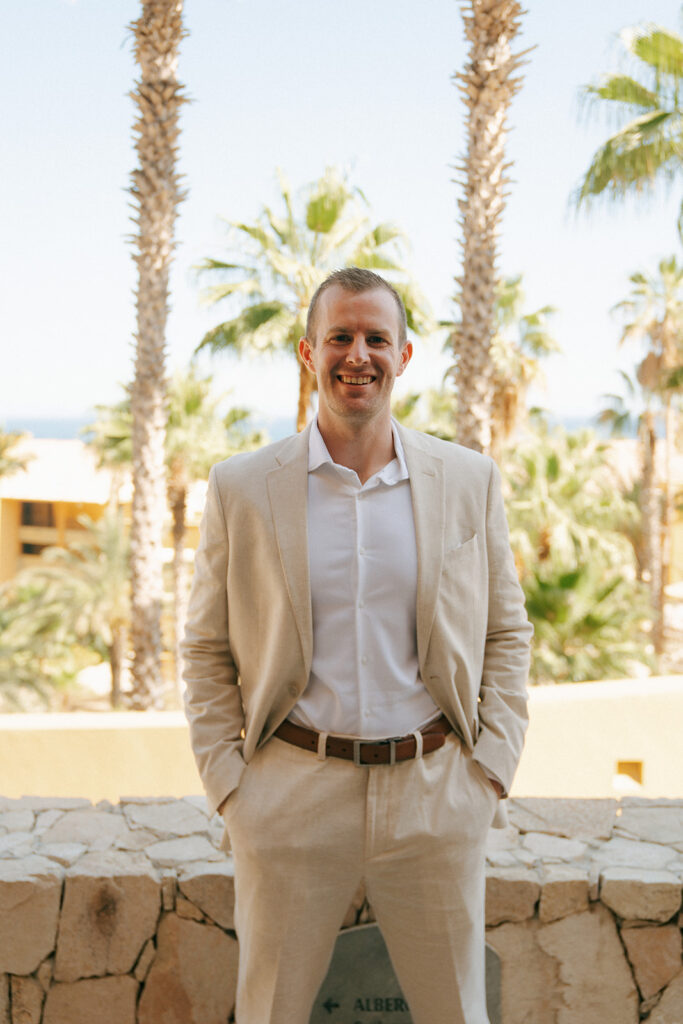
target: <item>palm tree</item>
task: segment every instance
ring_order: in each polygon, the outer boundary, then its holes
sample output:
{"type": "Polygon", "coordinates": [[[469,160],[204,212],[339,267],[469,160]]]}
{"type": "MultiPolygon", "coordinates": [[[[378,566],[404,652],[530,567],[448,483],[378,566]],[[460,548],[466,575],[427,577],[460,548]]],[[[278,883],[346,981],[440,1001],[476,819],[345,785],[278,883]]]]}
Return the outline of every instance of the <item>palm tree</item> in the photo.
{"type": "Polygon", "coordinates": [[[21,455],[12,452],[12,450],[23,436],[23,434],[16,432],[6,432],[0,429],[0,477],[7,476],[24,469],[30,460],[31,456],[21,455]]]}
{"type": "MultiPolygon", "coordinates": [[[[192,363],[186,371],[176,372],[169,386],[168,397],[168,423],[165,440],[165,458],[167,470],[166,494],[172,518],[174,650],[176,701],[181,699],[182,665],[179,645],[184,628],[187,594],[185,561],[186,511],[188,489],[194,481],[207,478],[212,464],[237,452],[257,447],[264,442],[262,434],[244,430],[249,413],[245,410],[232,408],[224,417],[217,409],[225,396],[212,394],[212,376],[198,376],[196,368],[192,363]]],[[[129,397],[112,406],[97,406],[97,421],[86,430],[102,464],[112,469],[130,465],[132,457],[132,418],[129,397]]]]}
{"type": "Polygon", "coordinates": [[[521,86],[521,78],[513,75],[523,62],[523,54],[512,55],[511,44],[519,29],[523,6],[516,0],[470,0],[462,7],[465,33],[470,45],[469,56],[465,69],[454,76],[467,110],[467,151],[463,162],[457,168],[463,175],[464,198],[458,202],[461,213],[463,262],[462,276],[458,278],[460,317],[453,344],[455,363],[452,369],[460,399],[457,414],[457,437],[459,442],[481,451],[488,451],[491,441],[492,365],[491,347],[496,328],[495,308],[498,277],[496,267],[498,230],[505,203],[505,187],[509,182],[504,151],[507,112],[512,99],[521,86]]]}
{"type": "Polygon", "coordinates": [[[676,381],[683,362],[683,269],[674,256],[659,261],[657,274],[636,273],[630,276],[631,294],[614,308],[626,318],[620,342],[635,341],[642,345],[643,357],[637,368],[637,378],[646,402],[639,432],[643,450],[643,480],[642,495],[643,507],[645,570],[650,582],[652,600],[656,615],[655,640],[657,651],[661,649],[663,641],[663,589],[667,582],[670,557],[670,533],[673,520],[673,494],[671,482],[672,457],[676,439],[676,381]],[[665,464],[662,507],[660,512],[654,454],[656,431],[654,401],[663,410],[665,435],[665,464]]]}
{"type": "Polygon", "coordinates": [[[131,537],[133,688],[136,707],[161,706],[163,690],[161,667],[162,539],[165,482],[164,441],[166,423],[165,392],[165,331],[168,308],[168,280],[174,245],[173,237],[177,206],[183,198],[176,166],[180,106],[186,101],[176,76],[179,46],[183,37],[182,0],[142,0],[142,14],[130,27],[134,35],[136,59],[140,67],[140,78],[132,95],[139,112],[133,128],[139,165],[132,175],[131,189],[137,230],[134,240],[138,279],[136,302],[137,317],[135,374],[131,390],[133,477],[134,489],[131,537]]]}
{"type": "Polygon", "coordinates": [[[305,187],[296,201],[282,173],[278,172],[281,206],[279,213],[264,206],[255,224],[231,222],[231,253],[227,259],[205,259],[198,268],[201,279],[215,282],[205,288],[202,296],[209,304],[229,300],[233,316],[207,332],[197,349],[269,352],[284,351],[297,359],[299,367],[299,392],[296,421],[299,432],[306,424],[315,382],[298,355],[298,342],[305,333],[305,316],[314,292],[330,272],[342,266],[356,266],[383,271],[400,293],[406,305],[409,327],[418,334],[426,328],[429,318],[425,302],[407,276],[402,263],[402,232],[390,223],[371,224],[364,195],[334,168],[328,168],[319,180],[305,187]]]}
{"type": "MultiPolygon", "coordinates": [[[[614,73],[603,76],[601,82],[584,86],[583,93],[591,107],[615,115],[623,125],[598,148],[574,196],[575,204],[587,206],[595,197],[603,195],[618,202],[628,195],[652,191],[657,181],[669,183],[680,177],[683,164],[683,111],[681,86],[683,82],[683,38],[673,31],[651,24],[642,27],[624,29],[620,37],[624,48],[634,63],[634,75],[614,73]]],[[[679,221],[679,233],[683,239],[683,204],[679,221]]]]}

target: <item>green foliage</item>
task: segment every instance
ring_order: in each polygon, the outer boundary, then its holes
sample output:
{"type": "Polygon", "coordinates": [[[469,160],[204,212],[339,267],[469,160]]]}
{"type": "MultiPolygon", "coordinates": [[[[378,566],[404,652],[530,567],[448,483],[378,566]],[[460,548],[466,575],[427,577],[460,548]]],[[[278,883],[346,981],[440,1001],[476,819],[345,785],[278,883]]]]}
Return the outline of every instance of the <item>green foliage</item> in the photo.
{"type": "Polygon", "coordinates": [[[28,463],[30,457],[16,454],[13,450],[23,435],[16,432],[5,432],[0,429],[0,477],[7,476],[24,469],[28,463]]]}
{"type": "Polygon", "coordinates": [[[637,582],[634,552],[626,534],[634,529],[639,518],[636,504],[622,493],[607,456],[607,450],[590,431],[570,433],[559,428],[549,432],[542,423],[519,444],[507,452],[503,468],[507,489],[506,501],[511,541],[530,617],[536,632],[532,657],[531,681],[535,683],[567,682],[632,675],[638,665],[649,665],[647,626],[651,614],[644,588],[637,582]]]}
{"type": "Polygon", "coordinates": [[[366,198],[337,170],[329,167],[319,180],[304,187],[295,198],[283,174],[278,171],[280,208],[277,213],[265,205],[255,224],[231,222],[229,239],[230,255],[227,260],[205,259],[197,269],[203,282],[211,277],[211,284],[203,289],[203,299],[210,304],[226,300],[233,316],[206,333],[199,346],[217,350],[289,351],[295,356],[299,340],[305,333],[305,315],[314,291],[332,270],[352,265],[382,271],[400,290],[407,307],[409,326],[418,333],[428,327],[429,317],[425,301],[403,271],[404,235],[391,223],[370,224],[366,198]]]}
{"type": "MultiPolygon", "coordinates": [[[[652,191],[657,181],[668,183],[680,179],[683,153],[683,107],[681,103],[683,78],[683,39],[674,32],[651,24],[640,28],[625,29],[621,34],[622,44],[634,67],[634,75],[620,73],[603,76],[600,82],[584,86],[583,95],[590,107],[616,116],[621,125],[597,150],[573,198],[577,206],[586,205],[600,195],[621,201],[626,195],[652,191]]],[[[683,223],[679,218],[679,233],[683,223]]]]}

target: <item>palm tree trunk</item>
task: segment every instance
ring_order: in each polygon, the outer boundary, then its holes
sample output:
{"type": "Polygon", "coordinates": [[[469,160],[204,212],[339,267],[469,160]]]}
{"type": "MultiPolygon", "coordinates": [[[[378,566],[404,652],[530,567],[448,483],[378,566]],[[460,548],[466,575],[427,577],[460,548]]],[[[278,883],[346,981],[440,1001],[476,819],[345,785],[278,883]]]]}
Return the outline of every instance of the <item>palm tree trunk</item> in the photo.
{"type": "Polygon", "coordinates": [[[181,650],[181,644],[185,626],[188,596],[187,591],[187,576],[184,558],[186,527],[186,506],[187,488],[183,486],[169,488],[169,503],[172,511],[173,529],[173,581],[174,603],[174,671],[175,693],[178,706],[182,706],[182,680],[183,666],[181,650]]]}
{"type": "Polygon", "coordinates": [[[467,152],[464,162],[456,168],[464,175],[465,198],[460,200],[463,258],[462,276],[456,279],[460,289],[460,321],[454,337],[454,366],[451,371],[456,381],[458,395],[456,433],[457,441],[479,451],[489,451],[491,439],[490,421],[492,396],[490,347],[495,328],[494,312],[497,277],[496,261],[499,224],[504,208],[507,165],[504,160],[507,110],[514,95],[521,85],[521,78],[512,75],[522,62],[521,55],[511,54],[511,41],[519,30],[522,8],[518,0],[469,0],[462,8],[465,33],[470,45],[469,58],[464,71],[454,76],[467,108],[467,152]]]}
{"type": "Polygon", "coordinates": [[[173,251],[173,232],[178,203],[183,199],[176,168],[180,107],[185,100],[176,76],[179,43],[183,37],[182,0],[143,0],[141,17],[131,25],[141,77],[132,96],[140,112],[134,126],[139,167],[133,172],[130,191],[136,208],[135,260],[138,272],[136,300],[137,320],[135,374],[131,392],[133,471],[134,489],[131,536],[131,554],[133,677],[133,705],[138,707],[163,706],[163,683],[161,671],[162,540],[165,508],[165,332],[168,309],[168,280],[173,251]]]}
{"type": "Polygon", "coordinates": [[[121,706],[121,687],[122,673],[127,647],[127,631],[125,625],[120,624],[112,626],[112,644],[109,650],[109,655],[111,674],[111,686],[110,701],[112,708],[116,709],[121,706]]]}
{"type": "Polygon", "coordinates": [[[311,398],[315,385],[315,379],[303,362],[299,356],[299,368],[300,372],[299,381],[299,391],[296,426],[297,432],[301,432],[307,425],[311,402],[311,398]]]}
{"type": "Polygon", "coordinates": [[[655,456],[656,450],[656,437],[654,415],[650,410],[643,414],[641,425],[642,467],[641,501],[642,505],[643,539],[643,576],[649,586],[653,620],[652,638],[656,654],[661,653],[663,636],[662,597],[662,576],[661,509],[657,485],[655,456]]]}

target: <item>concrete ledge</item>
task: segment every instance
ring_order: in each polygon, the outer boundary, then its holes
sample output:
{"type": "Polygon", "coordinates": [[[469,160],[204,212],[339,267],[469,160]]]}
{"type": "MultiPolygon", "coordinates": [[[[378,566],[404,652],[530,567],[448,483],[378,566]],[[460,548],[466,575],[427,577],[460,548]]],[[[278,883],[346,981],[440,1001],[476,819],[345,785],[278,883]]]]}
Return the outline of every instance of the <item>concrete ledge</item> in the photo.
{"type": "MultiPolygon", "coordinates": [[[[231,856],[220,851],[222,820],[208,817],[203,796],[182,798],[125,798],[116,805],[76,798],[0,797],[0,1024],[111,1024],[225,1024],[233,1010],[238,952],[233,926],[234,890],[231,856]]],[[[502,1024],[636,1024],[644,1016],[653,1024],[683,1022],[683,966],[681,956],[683,864],[683,800],[558,800],[510,799],[510,827],[489,834],[486,914],[487,941],[500,957],[502,1024]]],[[[346,926],[374,919],[362,890],[347,913],[346,926]]]]}

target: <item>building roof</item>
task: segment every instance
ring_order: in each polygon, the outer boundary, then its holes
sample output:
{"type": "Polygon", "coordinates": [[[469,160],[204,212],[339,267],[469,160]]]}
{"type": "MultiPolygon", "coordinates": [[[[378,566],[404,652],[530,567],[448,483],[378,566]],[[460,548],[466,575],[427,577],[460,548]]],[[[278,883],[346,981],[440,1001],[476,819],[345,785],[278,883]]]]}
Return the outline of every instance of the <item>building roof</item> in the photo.
{"type": "Polygon", "coordinates": [[[0,498],[28,501],[68,502],[105,505],[110,498],[113,488],[117,488],[120,502],[130,503],[132,493],[130,475],[127,471],[121,469],[116,478],[110,469],[98,468],[95,454],[82,440],[38,439],[28,436],[20,439],[12,449],[11,455],[29,458],[25,469],[0,478],[0,498]]]}

